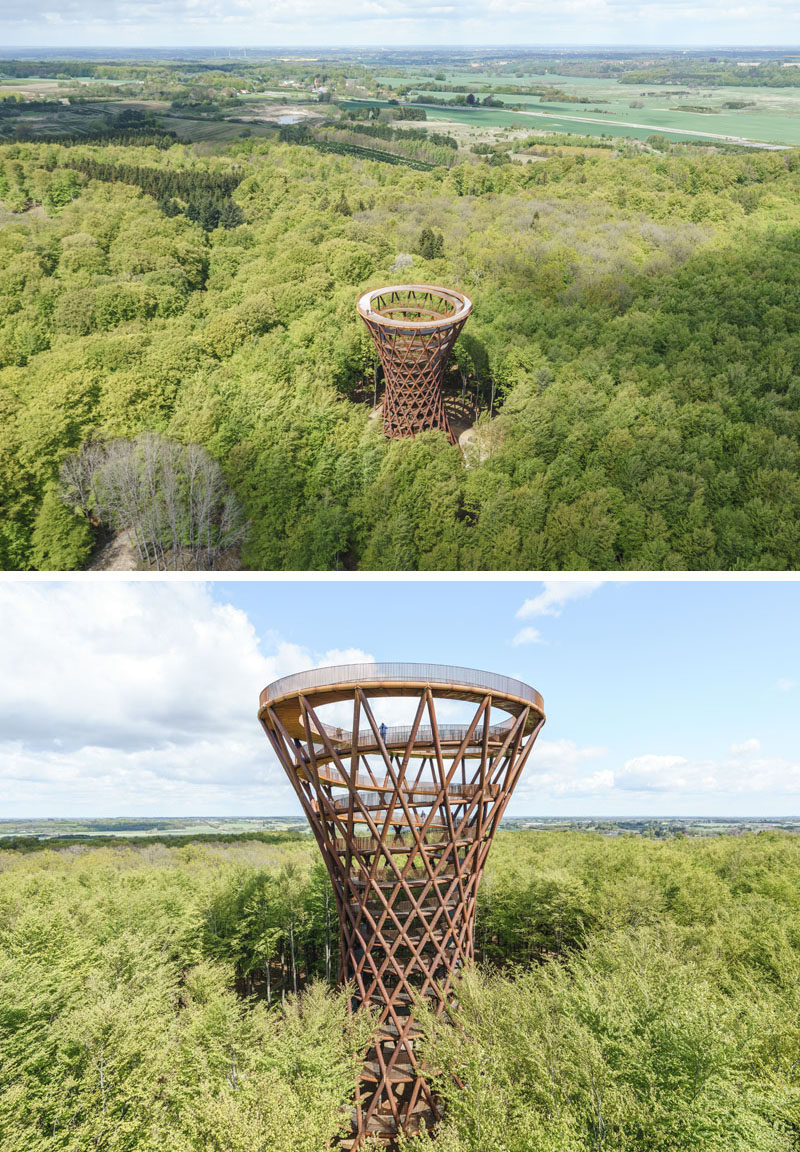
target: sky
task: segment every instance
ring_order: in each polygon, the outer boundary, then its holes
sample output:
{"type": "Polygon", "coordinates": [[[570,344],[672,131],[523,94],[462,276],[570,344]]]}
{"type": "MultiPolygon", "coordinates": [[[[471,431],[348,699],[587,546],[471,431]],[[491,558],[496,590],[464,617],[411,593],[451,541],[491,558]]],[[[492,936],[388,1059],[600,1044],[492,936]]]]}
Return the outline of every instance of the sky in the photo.
{"type": "Polygon", "coordinates": [[[790,46],[800,43],[800,10],[794,0],[756,0],[748,5],[716,0],[564,0],[557,4],[543,0],[460,0],[352,0],[345,6],[334,0],[187,0],[47,0],[4,0],[0,13],[0,43],[8,46],[76,47],[107,46],[125,47],[186,46],[259,48],[362,46],[393,48],[400,46],[583,45],[753,46],[755,34],[758,45],[790,46]]]}
{"type": "MultiPolygon", "coordinates": [[[[0,817],[299,815],[297,803],[256,719],[259,691],[275,678],[311,667],[378,660],[448,663],[520,678],[542,692],[548,719],[508,811],[508,816],[800,816],[800,581],[392,580],[157,581],[92,579],[76,581],[26,580],[0,583],[0,817]]],[[[396,718],[383,703],[382,719],[396,718]]]]}

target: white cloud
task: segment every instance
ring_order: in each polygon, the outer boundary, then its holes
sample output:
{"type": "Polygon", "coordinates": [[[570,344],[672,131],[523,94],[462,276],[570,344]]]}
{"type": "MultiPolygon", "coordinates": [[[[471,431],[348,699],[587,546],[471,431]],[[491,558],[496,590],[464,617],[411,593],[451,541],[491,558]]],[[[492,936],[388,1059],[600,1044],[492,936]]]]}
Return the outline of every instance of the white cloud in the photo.
{"type": "Polygon", "coordinates": [[[296,810],[296,800],[257,722],[258,692],[274,679],[295,671],[326,664],[371,662],[373,657],[359,650],[316,653],[274,637],[271,651],[265,656],[247,614],[229,605],[216,602],[205,585],[193,583],[9,584],[0,586],[0,734],[0,810],[16,814],[260,813],[280,814],[296,810]]]}
{"type": "Polygon", "coordinates": [[[567,603],[590,596],[604,581],[588,581],[552,580],[543,582],[543,590],[538,596],[525,600],[516,614],[517,618],[524,619],[541,616],[559,616],[567,603]]]}
{"type": "Polygon", "coordinates": [[[687,795],[730,796],[754,794],[800,795],[800,761],[774,757],[759,757],[760,742],[754,738],[741,744],[731,745],[729,757],[721,759],[693,760],[678,754],[647,754],[627,760],[622,769],[615,772],[615,786],[624,792],[681,794],[687,795]]]}
{"type": "Polygon", "coordinates": [[[613,771],[605,768],[573,780],[563,780],[553,789],[554,795],[562,797],[577,797],[606,795],[615,787],[615,777],[613,771]]]}
{"type": "Polygon", "coordinates": [[[515,635],[512,641],[512,646],[517,646],[534,643],[543,643],[540,631],[532,627],[524,627],[515,635]]]}
{"type": "Polygon", "coordinates": [[[433,44],[502,46],[507,44],[568,45],[606,44],[639,46],[644,43],[752,45],[752,27],[758,25],[763,43],[790,43],[791,28],[800,26],[800,8],[789,0],[773,0],[725,7],[720,0],[661,0],[635,4],[604,0],[567,0],[556,6],[541,0],[489,0],[489,5],[448,0],[432,4],[417,0],[356,0],[345,7],[332,0],[276,0],[268,6],[258,0],[84,0],[64,0],[56,7],[51,0],[5,0],[0,17],[0,40],[7,45],[56,46],[61,54],[69,54],[68,45],[101,46],[123,42],[127,49],[155,44],[183,48],[189,45],[232,46],[237,54],[246,43],[250,58],[259,45],[296,46],[306,55],[311,45],[332,47],[400,43],[428,48],[433,44]]]}
{"type": "MultiPolygon", "coordinates": [[[[63,0],[57,9],[51,0],[5,0],[3,22],[12,29],[73,29],[72,43],[80,42],[74,31],[81,30],[96,42],[101,30],[135,32],[143,44],[155,42],[144,38],[148,27],[166,31],[172,43],[183,45],[200,35],[229,45],[232,37],[246,36],[245,44],[269,44],[264,31],[277,24],[294,25],[283,33],[294,43],[356,43],[351,26],[377,25],[369,39],[376,43],[386,43],[380,32],[405,25],[425,45],[432,44],[430,31],[424,36],[426,18],[447,26],[455,42],[509,44],[508,31],[516,30],[516,43],[533,43],[545,35],[548,42],[587,44],[588,28],[603,33],[604,43],[642,43],[641,28],[674,29],[680,43],[697,41],[697,28],[714,30],[710,41],[730,43],[732,34],[738,43],[753,43],[741,30],[751,28],[754,17],[774,31],[763,42],[779,41],[782,25],[797,20],[797,7],[786,0],[724,7],[718,0],[704,0],[692,7],[684,0],[630,4],[612,3],[608,0],[569,0],[557,9],[541,0],[490,0],[489,7],[445,2],[424,6],[421,0],[358,0],[345,11],[330,0],[277,0],[268,7],[256,0],[134,0],[63,0]],[[485,39],[477,40],[473,31],[464,41],[465,29],[478,29],[485,39]],[[308,28],[317,34],[311,41],[301,33],[308,28]]],[[[672,42],[661,31],[663,42],[672,42]]]]}
{"type": "Polygon", "coordinates": [[[756,752],[760,750],[760,741],[755,738],[751,738],[739,743],[731,743],[729,751],[732,756],[748,755],[756,752]]]}
{"type": "Polygon", "coordinates": [[[599,746],[579,746],[573,741],[566,739],[551,741],[539,739],[535,747],[534,757],[537,773],[561,774],[575,771],[585,762],[594,760],[607,754],[607,749],[599,746]]]}
{"type": "Polygon", "coordinates": [[[608,769],[586,770],[592,763],[608,755],[608,749],[597,746],[581,746],[570,740],[565,739],[550,741],[539,739],[536,744],[515,793],[515,809],[534,813],[544,798],[592,796],[610,791],[614,786],[614,772],[608,769]]]}
{"type": "MultiPolygon", "coordinates": [[[[274,634],[260,641],[247,613],[215,599],[204,583],[130,582],[0,583],[0,812],[7,815],[281,814],[298,811],[296,800],[256,720],[259,690],[278,677],[313,666],[373,662],[373,655],[358,649],[315,651],[274,634]]],[[[582,796],[601,800],[582,808],[641,806],[641,798],[656,797],[666,807],[677,797],[707,797],[710,811],[718,798],[741,797],[745,809],[754,795],[774,809],[782,797],[800,798],[800,760],[792,749],[782,758],[765,754],[766,742],[745,732],[719,741],[719,753],[703,758],[687,748],[634,745],[643,752],[624,761],[606,748],[565,739],[538,740],[517,790],[513,810],[526,814],[573,801],[579,809],[582,796]]],[[[377,723],[408,723],[416,700],[377,699],[373,705],[377,723]]],[[[475,706],[442,700],[436,708],[442,722],[462,722],[475,706]]],[[[347,703],[330,707],[336,723],[348,726],[353,712],[347,703]]],[[[568,602],[563,596],[544,605],[549,609],[568,602]]],[[[601,738],[610,741],[611,722],[601,738]]]]}
{"type": "Polygon", "coordinates": [[[778,691],[785,693],[790,691],[797,687],[797,681],[789,678],[780,678],[776,683],[778,691]]]}
{"type": "Polygon", "coordinates": [[[659,755],[649,754],[627,760],[622,770],[617,772],[615,780],[617,786],[625,790],[642,791],[673,791],[679,789],[678,776],[688,762],[684,757],[675,755],[659,755]]]}

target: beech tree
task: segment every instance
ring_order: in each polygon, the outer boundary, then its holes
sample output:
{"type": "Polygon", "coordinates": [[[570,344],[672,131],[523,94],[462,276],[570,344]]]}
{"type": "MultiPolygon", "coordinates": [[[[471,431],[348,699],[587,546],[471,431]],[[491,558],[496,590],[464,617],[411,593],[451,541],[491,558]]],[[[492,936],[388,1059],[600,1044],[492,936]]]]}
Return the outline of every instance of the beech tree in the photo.
{"type": "Polygon", "coordinates": [[[93,542],[93,534],[89,523],[84,517],[74,512],[63,503],[56,488],[51,486],[46,492],[36,520],[32,536],[32,549],[31,558],[34,567],[41,570],[69,570],[81,567],[89,557],[93,542]]]}
{"type": "MultiPolygon", "coordinates": [[[[449,1011],[439,1019],[418,1011],[424,1034],[415,1042],[444,1107],[437,1132],[406,1141],[412,1152],[600,1152],[604,1149],[710,1152],[795,1152],[800,1131],[800,933],[800,837],[790,832],[659,838],[591,832],[507,829],[496,836],[479,891],[476,966],[460,973],[449,1011]]],[[[325,988],[325,874],[310,836],[261,840],[253,834],[190,842],[129,842],[116,836],[103,846],[24,839],[0,848],[0,1124],[3,1152],[48,1152],[96,1147],[122,1152],[274,1149],[278,1152],[320,1152],[346,1133],[360,1066],[374,1022],[368,1013],[348,1014],[348,991],[325,988]]]]}
{"type": "Polygon", "coordinates": [[[144,433],[133,441],[117,440],[104,447],[93,441],[61,465],[62,499],[113,530],[128,532],[144,565],[161,569],[214,569],[224,551],[240,546],[245,534],[245,525],[237,501],[228,488],[218,464],[198,445],[181,445],[156,434],[144,433]]]}

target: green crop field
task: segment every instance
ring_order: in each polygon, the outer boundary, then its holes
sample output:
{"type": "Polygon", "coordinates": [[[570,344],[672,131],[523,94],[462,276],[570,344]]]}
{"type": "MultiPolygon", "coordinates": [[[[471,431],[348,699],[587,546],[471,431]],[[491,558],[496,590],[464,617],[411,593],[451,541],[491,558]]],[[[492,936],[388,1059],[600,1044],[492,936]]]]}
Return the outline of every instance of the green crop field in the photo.
{"type": "MultiPolygon", "coordinates": [[[[583,135],[631,137],[642,140],[654,133],[652,128],[627,128],[623,130],[610,124],[603,123],[581,122],[562,116],[546,114],[541,115],[488,108],[473,109],[439,108],[428,106],[426,110],[428,120],[438,123],[456,123],[488,128],[502,127],[535,131],[542,130],[579,133],[583,135]]],[[[683,138],[677,134],[662,133],[677,141],[683,138]]]]}
{"type": "MultiPolygon", "coordinates": [[[[703,132],[686,134],[658,126],[636,125],[633,121],[623,126],[600,116],[582,112],[580,105],[570,106],[574,110],[565,116],[554,105],[552,114],[548,105],[543,106],[541,111],[519,112],[494,108],[466,108],[425,105],[427,120],[438,125],[449,124],[466,125],[488,129],[501,128],[521,129],[528,131],[545,131],[569,132],[582,135],[627,137],[643,140],[657,132],[676,142],[702,138],[703,132]]],[[[386,105],[385,101],[374,100],[370,101],[341,101],[345,107],[356,107],[368,103],[386,105]]]]}
{"type": "MultiPolygon", "coordinates": [[[[702,88],[652,87],[646,92],[615,80],[549,74],[499,75],[481,71],[461,71],[445,72],[447,85],[461,86],[470,85],[481,90],[478,95],[485,96],[487,87],[546,85],[563,90],[567,95],[589,99],[590,104],[543,101],[536,95],[496,93],[505,103],[524,105],[538,119],[541,112],[553,118],[547,127],[598,134],[644,138],[656,131],[678,141],[688,135],[708,138],[731,137],[754,142],[800,146],[800,88],[715,87],[712,91],[702,88]],[[711,108],[708,113],[685,111],[680,104],[711,108]],[[736,101],[749,104],[748,108],[728,109],[724,104],[736,101]],[[643,106],[632,109],[633,102],[643,106]]],[[[406,77],[377,76],[376,84],[412,86],[411,97],[427,96],[433,99],[452,99],[455,93],[439,90],[430,78],[411,73],[406,77]]],[[[483,119],[487,126],[518,126],[519,120],[483,119]]],[[[503,109],[487,110],[480,115],[511,116],[503,109]]]]}
{"type": "Polygon", "coordinates": [[[305,820],[297,818],[178,817],[144,818],[75,819],[63,818],[37,819],[0,819],[0,851],[8,841],[17,838],[35,839],[44,842],[54,839],[107,837],[126,838],[177,836],[237,835],[260,832],[279,833],[290,832],[307,833],[308,826],[305,820]]]}
{"type": "Polygon", "coordinates": [[[587,110],[581,105],[560,105],[544,103],[523,112],[513,112],[503,109],[470,109],[426,107],[428,120],[449,120],[460,123],[481,123],[487,126],[546,128],[595,135],[605,135],[645,139],[656,132],[676,141],[691,139],[719,139],[778,145],[800,146],[800,120],[778,119],[769,114],[753,115],[746,119],[742,112],[719,115],[692,113],[653,109],[609,108],[606,115],[587,110]]]}

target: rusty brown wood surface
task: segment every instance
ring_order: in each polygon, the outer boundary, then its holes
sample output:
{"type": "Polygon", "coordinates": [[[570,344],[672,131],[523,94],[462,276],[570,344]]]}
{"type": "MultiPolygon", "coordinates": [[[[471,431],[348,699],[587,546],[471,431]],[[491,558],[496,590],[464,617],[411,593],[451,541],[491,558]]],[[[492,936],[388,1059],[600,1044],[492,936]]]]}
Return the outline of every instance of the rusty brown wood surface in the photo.
{"type": "Polygon", "coordinates": [[[526,685],[487,673],[433,666],[378,665],[314,671],[276,682],[261,693],[259,717],[266,734],[296,792],[324,858],[335,893],[340,923],[340,981],[353,983],[352,1011],[368,1005],[377,1011],[377,1026],[363,1066],[347,1147],[357,1149],[372,1135],[394,1148],[399,1132],[411,1133],[435,1124],[441,1113],[419,1055],[415,1007],[422,998],[440,1015],[447,1006],[456,972],[472,960],[476,894],[491,841],[545,719],[541,696],[526,685]],[[375,719],[374,702],[400,693],[417,698],[414,720],[408,727],[389,729],[375,719]],[[472,718],[463,725],[439,725],[436,701],[458,699],[473,706],[472,718]],[[343,700],[353,709],[350,728],[337,728],[323,720],[316,709],[343,700]],[[492,723],[492,708],[508,714],[502,723],[492,723]]]}
{"type": "Polygon", "coordinates": [[[364,293],[358,300],[357,308],[375,343],[384,373],[383,427],[387,438],[411,437],[430,428],[445,431],[453,445],[457,441],[447,418],[442,393],[442,381],[449,354],[472,309],[472,300],[455,290],[427,285],[396,285],[364,293]]]}

